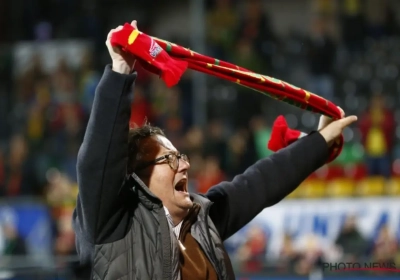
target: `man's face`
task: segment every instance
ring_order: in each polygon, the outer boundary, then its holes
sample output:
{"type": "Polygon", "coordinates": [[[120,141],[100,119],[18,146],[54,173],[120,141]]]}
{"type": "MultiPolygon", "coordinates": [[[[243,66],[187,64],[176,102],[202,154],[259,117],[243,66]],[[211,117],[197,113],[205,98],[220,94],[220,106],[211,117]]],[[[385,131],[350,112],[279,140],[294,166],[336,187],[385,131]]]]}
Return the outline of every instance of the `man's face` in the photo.
{"type": "MultiPolygon", "coordinates": [[[[190,164],[182,159],[179,159],[179,165],[177,170],[172,169],[167,159],[164,159],[140,171],[137,174],[149,188],[152,193],[161,200],[163,204],[168,210],[172,216],[178,216],[185,215],[188,209],[192,208],[193,203],[190,198],[188,191],[188,176],[187,172],[190,167],[190,164]]],[[[143,160],[147,162],[166,155],[173,154],[178,155],[179,153],[169,140],[163,136],[158,135],[144,140],[143,147],[145,151],[145,156],[143,160]]]]}

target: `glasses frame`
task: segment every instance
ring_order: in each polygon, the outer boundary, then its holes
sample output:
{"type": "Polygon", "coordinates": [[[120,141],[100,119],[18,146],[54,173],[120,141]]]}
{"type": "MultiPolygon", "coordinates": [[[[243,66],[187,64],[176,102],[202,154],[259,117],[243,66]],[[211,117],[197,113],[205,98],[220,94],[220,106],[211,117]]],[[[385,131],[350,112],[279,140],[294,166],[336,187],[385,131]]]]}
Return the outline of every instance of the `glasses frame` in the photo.
{"type": "Polygon", "coordinates": [[[180,154],[170,153],[165,155],[164,155],[157,158],[153,160],[146,162],[142,164],[137,168],[136,167],[136,171],[139,171],[144,169],[150,166],[155,165],[160,162],[166,159],[168,164],[172,170],[176,171],[179,169],[179,165],[180,159],[181,159],[190,164],[190,162],[189,157],[185,154],[180,154]],[[173,166],[173,160],[170,159],[171,155],[172,157],[176,157],[177,162],[177,166],[175,169],[173,166]]]}

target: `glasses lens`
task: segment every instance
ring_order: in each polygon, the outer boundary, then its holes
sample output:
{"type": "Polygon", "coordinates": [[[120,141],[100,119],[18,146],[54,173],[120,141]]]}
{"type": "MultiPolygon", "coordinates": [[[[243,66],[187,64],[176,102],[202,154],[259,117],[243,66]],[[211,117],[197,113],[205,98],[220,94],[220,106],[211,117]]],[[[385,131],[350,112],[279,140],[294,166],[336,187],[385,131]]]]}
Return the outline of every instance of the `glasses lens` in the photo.
{"type": "Polygon", "coordinates": [[[188,163],[190,163],[189,157],[185,154],[181,154],[181,159],[188,163]]]}
{"type": "Polygon", "coordinates": [[[179,164],[177,156],[174,154],[170,154],[168,157],[168,161],[170,166],[173,170],[177,170],[178,168],[178,164],[179,164]]]}

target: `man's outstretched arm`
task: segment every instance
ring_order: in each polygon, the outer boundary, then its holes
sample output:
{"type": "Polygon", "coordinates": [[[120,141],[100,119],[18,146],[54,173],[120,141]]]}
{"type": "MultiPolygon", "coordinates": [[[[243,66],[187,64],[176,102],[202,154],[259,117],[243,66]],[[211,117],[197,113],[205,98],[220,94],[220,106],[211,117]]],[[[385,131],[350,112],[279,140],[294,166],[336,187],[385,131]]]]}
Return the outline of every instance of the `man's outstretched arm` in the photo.
{"type": "Polygon", "coordinates": [[[346,118],[330,123],[319,132],[315,132],[297,141],[267,158],[260,160],[250,167],[242,174],[237,176],[230,182],[223,182],[210,189],[206,195],[214,203],[210,211],[210,216],[218,229],[222,239],[227,239],[254,218],[265,208],[276,204],[297,188],[309,175],[323,165],[327,160],[329,156],[329,145],[342,133],[343,129],[349,125],[357,119],[354,115],[346,118]]]}

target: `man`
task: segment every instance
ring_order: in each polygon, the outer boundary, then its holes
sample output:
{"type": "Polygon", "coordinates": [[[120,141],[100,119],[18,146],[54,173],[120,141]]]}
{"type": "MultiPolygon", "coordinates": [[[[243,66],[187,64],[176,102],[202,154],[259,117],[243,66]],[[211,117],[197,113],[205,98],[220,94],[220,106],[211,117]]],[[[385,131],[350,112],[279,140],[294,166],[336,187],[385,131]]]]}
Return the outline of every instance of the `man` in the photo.
{"type": "MultiPolygon", "coordinates": [[[[122,25],[109,33],[106,43],[112,60],[112,66],[107,66],[97,89],[93,106],[85,137],[78,155],[78,172],[79,194],[73,220],[77,238],[77,250],[82,263],[92,265],[92,279],[234,279],[233,269],[222,242],[239,230],[265,208],[278,202],[291,192],[309,175],[327,160],[329,152],[328,146],[340,135],[344,127],[355,121],[357,117],[349,117],[329,124],[326,118],[322,119],[323,129],[309,135],[270,157],[259,161],[231,182],[223,182],[209,190],[205,196],[187,193],[189,159],[184,155],[180,154],[159,128],[148,125],[129,130],[129,123],[133,84],[137,74],[132,73],[134,58],[110,45],[110,36],[114,31],[121,30],[122,25]]],[[[136,21],[131,24],[136,28],[136,21]]]]}

